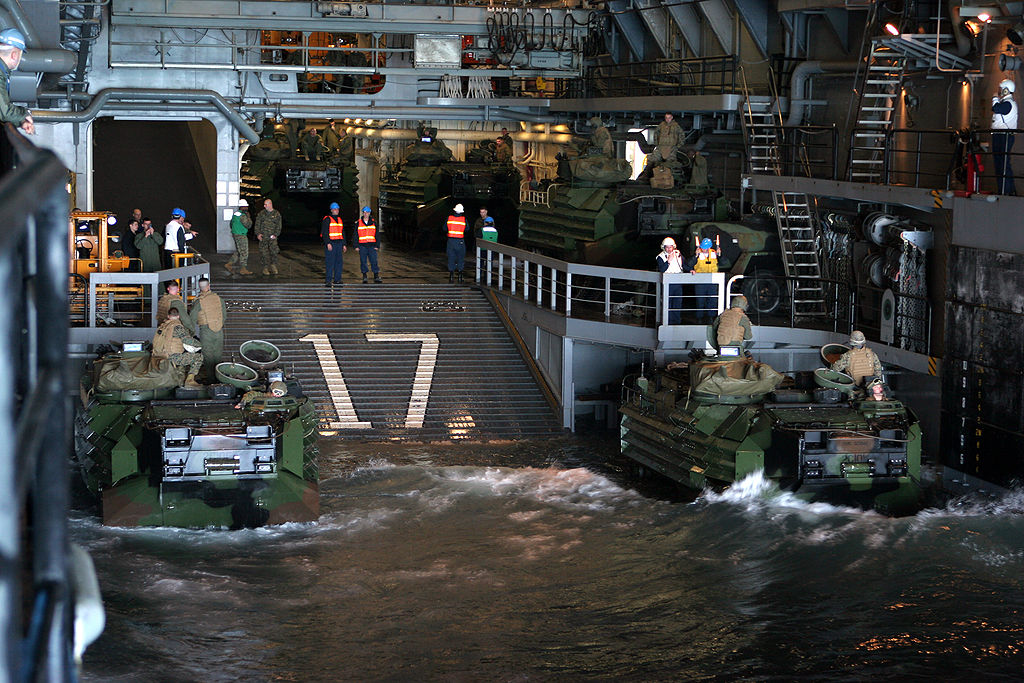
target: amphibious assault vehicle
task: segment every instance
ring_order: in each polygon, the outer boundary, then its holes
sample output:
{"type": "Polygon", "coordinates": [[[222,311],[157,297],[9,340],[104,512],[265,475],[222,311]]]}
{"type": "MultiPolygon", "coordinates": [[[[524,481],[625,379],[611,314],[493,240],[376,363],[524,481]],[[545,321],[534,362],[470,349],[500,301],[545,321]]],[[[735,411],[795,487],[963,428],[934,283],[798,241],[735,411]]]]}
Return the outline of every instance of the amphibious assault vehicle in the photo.
{"type": "Polygon", "coordinates": [[[100,498],[103,523],[111,526],[249,527],[316,520],[319,516],[316,410],[295,381],[284,378],[289,391],[282,397],[259,393],[240,396],[263,380],[284,374],[273,369],[281,353],[268,342],[250,341],[242,345],[242,357],[250,364],[222,363],[216,367],[221,383],[194,390],[180,387],[180,373],[164,359],[152,360],[149,353],[141,350],[110,353],[100,356],[82,376],[82,406],[75,423],[76,453],[88,490],[100,498]]]}
{"type": "Polygon", "coordinates": [[[915,414],[898,400],[870,400],[856,395],[851,377],[822,368],[813,373],[797,373],[796,379],[784,377],[767,365],[743,357],[716,357],[669,365],[648,377],[636,376],[624,380],[621,413],[621,453],[637,464],[661,474],[692,490],[722,489],[758,471],[802,499],[863,507],[894,515],[910,514],[920,509],[922,494],[920,483],[922,431],[915,414]]]}

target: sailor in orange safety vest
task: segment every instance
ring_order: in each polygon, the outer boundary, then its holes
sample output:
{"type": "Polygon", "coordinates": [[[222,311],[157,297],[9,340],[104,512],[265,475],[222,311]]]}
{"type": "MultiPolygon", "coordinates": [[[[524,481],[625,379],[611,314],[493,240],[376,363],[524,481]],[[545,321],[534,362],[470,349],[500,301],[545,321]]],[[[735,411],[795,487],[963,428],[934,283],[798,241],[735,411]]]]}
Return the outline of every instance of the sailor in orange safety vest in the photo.
{"type": "Polygon", "coordinates": [[[357,231],[358,249],[360,257],[360,264],[362,275],[362,283],[367,284],[368,270],[372,270],[375,284],[383,282],[379,275],[378,252],[380,244],[378,237],[378,230],[375,222],[371,214],[371,207],[365,205],[357,222],[357,231]]]}
{"type": "Polygon", "coordinates": [[[329,289],[333,286],[342,287],[343,261],[343,256],[347,249],[345,241],[343,221],[340,216],[340,206],[336,201],[329,205],[329,214],[322,219],[321,238],[325,246],[325,287],[329,289]]]}
{"type": "Polygon", "coordinates": [[[455,205],[453,214],[448,216],[446,225],[447,235],[447,253],[449,277],[449,283],[454,282],[456,274],[460,285],[463,281],[463,274],[466,249],[464,237],[467,224],[462,203],[455,205]]]}

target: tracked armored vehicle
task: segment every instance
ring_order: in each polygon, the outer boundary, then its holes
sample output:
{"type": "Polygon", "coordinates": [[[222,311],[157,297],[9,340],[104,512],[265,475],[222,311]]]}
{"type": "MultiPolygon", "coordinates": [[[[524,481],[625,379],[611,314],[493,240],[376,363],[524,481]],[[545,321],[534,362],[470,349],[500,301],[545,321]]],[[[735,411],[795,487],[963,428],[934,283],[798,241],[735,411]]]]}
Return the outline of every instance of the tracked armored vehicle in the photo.
{"type": "Polygon", "coordinates": [[[381,228],[389,243],[418,250],[443,248],[447,238],[442,227],[456,202],[465,205],[469,226],[473,225],[479,207],[486,206],[498,226],[500,243],[515,244],[518,210],[516,199],[520,182],[519,174],[513,166],[494,162],[493,157],[476,150],[471,151],[464,162],[453,161],[450,149],[435,137],[437,129],[423,129],[420,140],[408,146],[403,164],[387,173],[381,178],[380,191],[381,228]]]}
{"type": "Polygon", "coordinates": [[[180,374],[163,359],[153,362],[148,352],[135,351],[106,354],[95,361],[82,378],[83,405],[75,421],[76,456],[88,489],[100,499],[103,524],[119,526],[225,527],[234,528],[314,521],[319,517],[316,410],[295,381],[287,380],[288,393],[280,398],[265,394],[245,394],[263,378],[276,376],[272,366],[281,354],[267,342],[245,342],[242,358],[256,358],[255,368],[235,363],[221,363],[216,370],[221,383],[198,389],[180,388],[180,374]]]}
{"type": "Polygon", "coordinates": [[[797,375],[797,380],[785,378],[767,365],[744,358],[703,358],[688,363],[672,364],[648,377],[629,377],[624,381],[621,414],[621,453],[638,465],[665,476],[694,491],[726,488],[756,471],[803,499],[873,509],[892,515],[910,514],[920,509],[922,494],[920,483],[922,431],[914,413],[898,400],[870,400],[856,396],[850,376],[824,369],[797,375]]]}

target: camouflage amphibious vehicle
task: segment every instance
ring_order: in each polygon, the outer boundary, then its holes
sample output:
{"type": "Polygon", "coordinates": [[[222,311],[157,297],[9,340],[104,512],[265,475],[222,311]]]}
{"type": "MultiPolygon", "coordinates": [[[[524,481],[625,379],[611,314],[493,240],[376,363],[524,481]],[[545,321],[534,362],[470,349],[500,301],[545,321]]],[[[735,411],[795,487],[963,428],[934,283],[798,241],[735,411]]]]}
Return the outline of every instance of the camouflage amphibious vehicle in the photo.
{"type": "Polygon", "coordinates": [[[88,489],[100,498],[103,524],[118,526],[247,527],[316,520],[319,516],[316,414],[314,406],[293,380],[286,380],[287,393],[282,397],[256,392],[241,394],[267,374],[276,378],[275,371],[224,362],[216,368],[222,382],[202,389],[180,389],[180,374],[163,359],[152,365],[149,353],[141,351],[108,354],[96,360],[82,379],[83,404],[75,423],[76,454],[88,489]]]}
{"type": "Polygon", "coordinates": [[[702,359],[683,364],[672,364],[648,377],[631,377],[624,382],[621,412],[621,451],[626,457],[691,489],[724,488],[757,471],[803,499],[870,508],[892,515],[909,514],[920,508],[921,428],[915,415],[898,400],[866,400],[853,395],[850,377],[823,369],[798,375],[798,384],[776,372],[767,365],[744,358],[702,359]]]}

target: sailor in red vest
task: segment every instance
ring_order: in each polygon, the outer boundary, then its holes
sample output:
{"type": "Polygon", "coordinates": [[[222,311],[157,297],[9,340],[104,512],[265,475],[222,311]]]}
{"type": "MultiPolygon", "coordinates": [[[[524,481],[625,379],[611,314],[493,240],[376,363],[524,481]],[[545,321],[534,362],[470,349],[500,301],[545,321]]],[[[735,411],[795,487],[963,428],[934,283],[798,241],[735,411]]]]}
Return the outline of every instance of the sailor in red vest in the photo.
{"type": "Polygon", "coordinates": [[[375,284],[383,282],[379,275],[378,253],[379,247],[378,230],[371,213],[371,207],[364,206],[360,217],[357,222],[357,236],[362,276],[362,283],[367,283],[368,270],[372,270],[375,284]]]}
{"type": "Polygon", "coordinates": [[[342,287],[343,255],[347,249],[345,241],[343,221],[340,216],[340,205],[336,202],[332,202],[329,208],[329,214],[323,218],[321,229],[321,238],[325,246],[325,287],[329,289],[333,286],[342,287]]]}
{"type": "Polygon", "coordinates": [[[462,284],[466,247],[464,237],[467,224],[462,203],[455,205],[453,214],[448,217],[446,225],[447,233],[447,253],[449,277],[449,283],[453,283],[457,273],[458,283],[462,284]]]}

